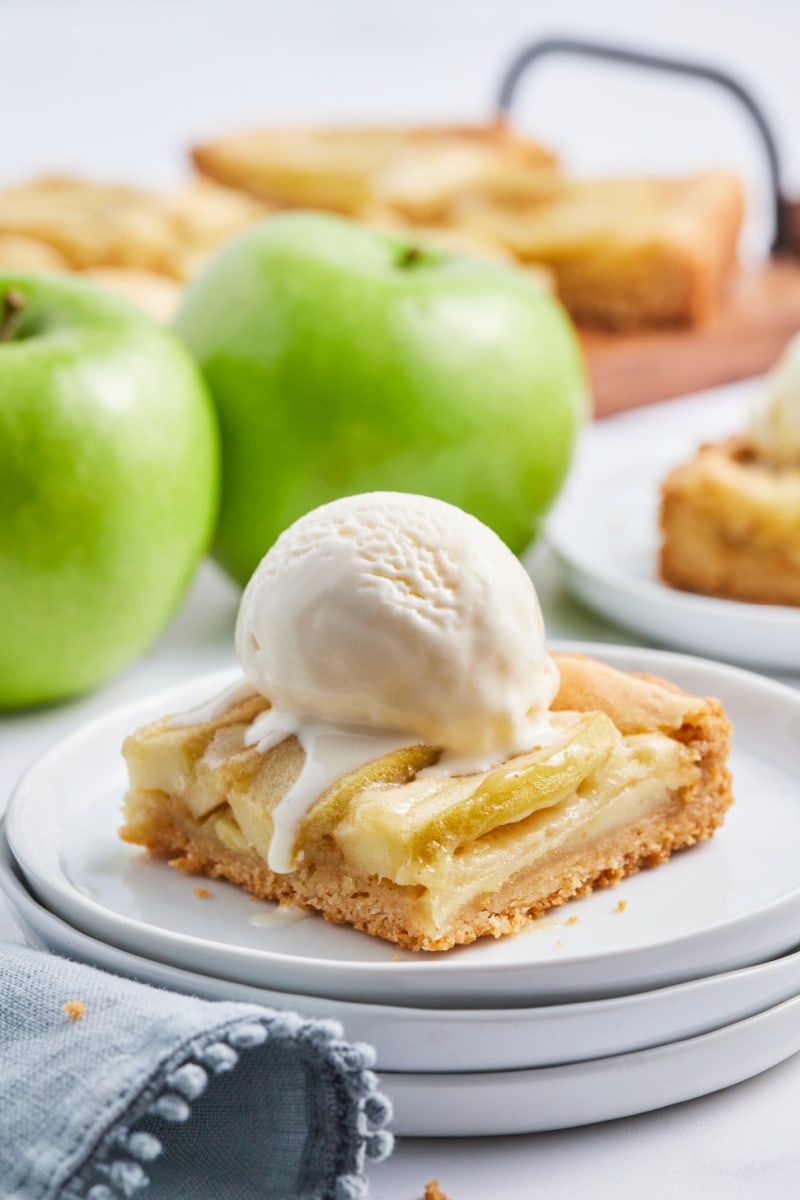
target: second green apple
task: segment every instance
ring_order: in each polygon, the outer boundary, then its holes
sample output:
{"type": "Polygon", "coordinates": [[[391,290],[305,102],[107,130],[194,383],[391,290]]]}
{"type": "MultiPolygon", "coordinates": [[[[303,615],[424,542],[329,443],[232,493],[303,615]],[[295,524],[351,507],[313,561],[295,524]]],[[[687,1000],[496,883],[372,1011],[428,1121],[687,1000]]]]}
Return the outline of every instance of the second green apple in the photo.
{"type": "Polygon", "coordinates": [[[417,244],[410,235],[385,234],[332,216],[298,212],[275,217],[226,246],[189,290],[175,326],[201,366],[218,409],[223,449],[222,504],[216,539],[216,557],[235,578],[244,583],[281,531],[306,511],[339,496],[374,490],[412,491],[451,501],[486,522],[518,553],[529,543],[564,479],[587,404],[586,374],[576,336],[559,303],[520,271],[417,244]]]}

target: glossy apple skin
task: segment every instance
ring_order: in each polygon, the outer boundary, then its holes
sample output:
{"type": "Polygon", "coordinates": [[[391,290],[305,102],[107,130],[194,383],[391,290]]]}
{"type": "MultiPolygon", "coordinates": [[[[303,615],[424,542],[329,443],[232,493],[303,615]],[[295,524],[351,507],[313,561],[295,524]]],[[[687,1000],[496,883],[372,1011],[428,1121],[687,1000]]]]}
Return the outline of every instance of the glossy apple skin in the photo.
{"type": "Polygon", "coordinates": [[[182,596],[213,531],[218,497],[219,448],[213,405],[194,363],[176,338],[131,307],[91,285],[65,278],[0,273],[0,305],[10,289],[26,299],[13,340],[0,343],[0,707],[7,708],[60,699],[85,691],[106,678],[143,650],[162,629],[182,596]]]}
{"type": "Polygon", "coordinates": [[[419,251],[408,237],[381,233],[331,215],[296,213],[273,217],[225,247],[190,288],[176,319],[176,328],[200,364],[218,409],[222,442],[223,484],[215,553],[222,565],[243,584],[281,531],[307,510],[339,496],[378,489],[424,493],[455,503],[485,521],[518,553],[529,543],[564,478],[587,406],[586,374],[576,336],[560,305],[521,271],[430,249],[419,251]]]}

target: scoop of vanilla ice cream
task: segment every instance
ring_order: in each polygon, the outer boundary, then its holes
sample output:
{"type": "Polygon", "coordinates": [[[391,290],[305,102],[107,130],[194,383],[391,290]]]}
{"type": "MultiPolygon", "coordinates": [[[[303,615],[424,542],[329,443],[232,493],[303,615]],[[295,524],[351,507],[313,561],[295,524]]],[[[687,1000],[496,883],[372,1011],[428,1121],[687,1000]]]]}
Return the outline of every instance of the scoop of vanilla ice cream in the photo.
{"type": "Polygon", "coordinates": [[[546,650],[542,616],[533,584],[517,558],[490,529],[458,508],[438,500],[402,493],[371,493],[340,499],[310,512],[285,531],[260,564],[244,592],[236,629],[236,652],[247,679],[277,710],[313,719],[396,731],[457,754],[523,750],[520,738],[547,711],[558,686],[557,671],[546,650]]]}
{"type": "Polygon", "coordinates": [[[757,450],[767,458],[780,463],[800,461],[800,333],[790,342],[776,365],[767,377],[765,388],[751,413],[750,430],[750,439],[757,450]]]}

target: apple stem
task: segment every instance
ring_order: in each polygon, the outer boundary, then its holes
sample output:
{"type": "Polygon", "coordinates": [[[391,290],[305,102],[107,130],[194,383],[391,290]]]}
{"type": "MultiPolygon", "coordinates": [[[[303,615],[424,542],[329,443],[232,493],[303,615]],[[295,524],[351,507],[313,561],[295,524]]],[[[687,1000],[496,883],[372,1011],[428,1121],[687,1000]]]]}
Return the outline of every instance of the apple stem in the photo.
{"type": "Polygon", "coordinates": [[[15,335],[19,317],[26,305],[26,298],[22,293],[14,289],[10,289],[4,296],[0,318],[0,342],[11,342],[15,335]]]}
{"type": "Polygon", "coordinates": [[[404,247],[397,261],[397,266],[402,269],[413,267],[422,257],[422,248],[414,244],[404,247]]]}

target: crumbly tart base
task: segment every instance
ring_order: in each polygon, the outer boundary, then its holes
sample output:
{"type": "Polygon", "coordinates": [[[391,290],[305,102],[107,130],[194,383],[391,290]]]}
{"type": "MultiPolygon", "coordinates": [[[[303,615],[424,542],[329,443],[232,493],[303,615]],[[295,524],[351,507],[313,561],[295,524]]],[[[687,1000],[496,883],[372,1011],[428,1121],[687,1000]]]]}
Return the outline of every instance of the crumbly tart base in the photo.
{"type": "Polygon", "coordinates": [[[473,192],[460,199],[451,215],[452,224],[499,243],[521,262],[540,262],[554,274],[560,299],[577,321],[618,330],[701,323],[714,313],[736,265],[737,244],[743,213],[743,191],[737,178],[725,172],[711,171],[682,179],[665,180],[638,178],[579,180],[561,179],[560,185],[532,199],[509,201],[473,192]]]}
{"type": "Polygon", "coordinates": [[[665,582],[678,589],[753,603],[800,606],[800,466],[774,466],[760,459],[743,437],[732,437],[720,443],[703,445],[691,461],[674,469],[662,483],[660,573],[665,582]]]}
{"type": "Polygon", "coordinates": [[[555,156],[537,141],[519,135],[501,121],[485,126],[459,126],[331,128],[265,128],[239,132],[193,148],[193,163],[204,177],[280,206],[318,208],[357,217],[376,204],[417,222],[438,221],[445,216],[451,203],[465,188],[478,187],[506,195],[539,187],[539,174],[556,172],[555,156]]]}
{"type": "Polygon", "coordinates": [[[576,320],[613,329],[698,324],[713,314],[736,266],[738,238],[744,211],[744,195],[740,180],[725,171],[707,171],[682,179],[631,178],[574,180],[563,173],[549,152],[500,123],[483,128],[260,129],[222,138],[193,149],[195,167],[211,179],[283,207],[317,207],[373,222],[407,225],[411,234],[416,228],[437,227],[447,235],[468,236],[509,255],[522,265],[535,264],[554,275],[560,298],[576,320]]]}
{"type": "MultiPolygon", "coordinates": [[[[320,912],[327,920],[349,925],[412,950],[441,951],[489,935],[497,938],[517,931],[552,908],[666,860],[675,851],[712,836],[732,801],[730,774],[726,766],[731,727],[718,701],[688,697],[673,686],[645,676],[626,676],[589,659],[559,655],[562,683],[554,710],[607,713],[622,734],[660,729],[692,749],[697,766],[691,783],[660,795],[637,820],[539,855],[531,865],[515,872],[499,888],[474,898],[438,928],[419,917],[421,888],[354,871],[341,849],[325,830],[303,842],[304,859],[290,875],[273,873],[258,850],[247,844],[225,803],[198,821],[180,795],[134,786],[126,797],[126,821],[121,837],[144,846],[179,869],[237,883],[256,896],[320,912]]],[[[252,699],[225,716],[230,725],[250,719],[265,702],[252,699]]],[[[400,784],[415,773],[407,762],[388,763],[382,779],[400,784]]],[[[430,751],[418,746],[419,766],[431,761],[430,751]]],[[[204,736],[201,727],[180,731],[198,739],[204,736]]],[[[137,753],[126,743],[128,759],[137,753]]],[[[287,761],[292,755],[284,742],[287,761]]]]}

